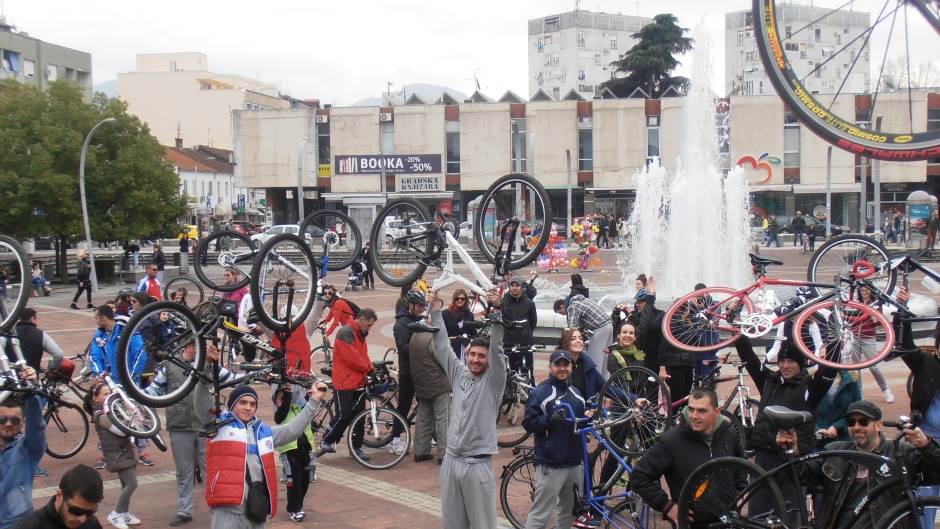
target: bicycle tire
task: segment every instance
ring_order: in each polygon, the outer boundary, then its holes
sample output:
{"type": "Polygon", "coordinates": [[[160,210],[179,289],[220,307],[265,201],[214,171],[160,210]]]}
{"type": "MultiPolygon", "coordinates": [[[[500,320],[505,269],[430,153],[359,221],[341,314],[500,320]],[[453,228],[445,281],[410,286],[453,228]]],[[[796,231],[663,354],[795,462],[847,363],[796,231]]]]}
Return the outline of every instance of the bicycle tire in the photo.
{"type": "MultiPolygon", "coordinates": [[[[313,232],[313,228],[324,229],[318,222],[329,216],[336,217],[342,221],[347,228],[346,235],[346,244],[348,255],[342,260],[330,258],[327,264],[327,269],[331,271],[338,271],[349,267],[360,254],[363,243],[360,229],[348,215],[338,210],[327,210],[317,210],[306,216],[300,226],[299,232],[306,242],[308,229],[313,232]],[[349,244],[351,234],[355,239],[351,248],[349,244]]],[[[320,236],[319,241],[311,235],[309,244],[314,254],[319,255],[314,250],[330,243],[320,236]]],[[[340,236],[334,246],[339,247],[342,243],[342,238],[340,236]]],[[[331,248],[331,252],[336,250],[331,248]]]]}
{"type": "MultiPolygon", "coordinates": [[[[890,293],[896,285],[897,279],[897,270],[891,270],[888,266],[890,259],[888,251],[881,243],[874,239],[866,236],[849,234],[835,237],[821,245],[813,254],[807,268],[807,280],[812,283],[832,284],[836,275],[847,276],[857,260],[863,259],[868,261],[880,270],[877,275],[868,279],[883,292],[890,293]],[[845,255],[838,255],[843,251],[845,255]]],[[[832,289],[811,286],[817,296],[823,296],[832,289]]]]}
{"type": "Polygon", "coordinates": [[[499,495],[501,507],[504,515],[513,527],[517,529],[524,529],[526,518],[529,510],[527,507],[523,513],[520,508],[520,503],[528,501],[527,505],[531,506],[534,497],[536,473],[532,452],[526,452],[518,456],[503,468],[500,479],[500,490],[499,495]],[[516,483],[521,484],[520,492],[510,491],[510,487],[514,487],[516,483]]]}
{"type": "Polygon", "coordinates": [[[251,272],[250,293],[254,309],[261,323],[275,332],[293,331],[303,323],[312,308],[315,300],[318,280],[315,260],[310,249],[299,236],[291,234],[279,234],[268,240],[258,252],[251,272]],[[299,282],[299,289],[283,294],[292,298],[292,308],[289,320],[273,312],[287,304],[287,299],[281,299],[280,287],[283,277],[291,274],[286,283],[299,282]],[[264,297],[262,297],[262,287],[272,275],[275,280],[275,288],[279,290],[277,296],[272,296],[267,287],[264,288],[264,297]],[[277,251],[280,246],[284,248],[285,256],[277,251]],[[298,258],[300,263],[291,262],[290,257],[298,258]]]}
{"type": "Polygon", "coordinates": [[[823,301],[811,305],[798,315],[794,324],[794,339],[800,351],[809,359],[819,364],[837,369],[857,370],[874,365],[889,355],[894,345],[894,333],[893,328],[881,311],[857,302],[841,302],[842,310],[848,309],[849,321],[841,323],[834,321],[832,317],[827,318],[827,327],[821,331],[826,352],[841,343],[842,347],[838,362],[816,354],[814,348],[806,343],[804,337],[809,333],[803,328],[815,313],[831,313],[835,301],[823,301]],[[848,333],[851,339],[851,350],[846,351],[845,337],[848,333]],[[869,359],[857,361],[865,356],[869,359]],[[872,335],[876,340],[869,340],[872,335]],[[883,340],[877,340],[883,336],[883,340]]]}
{"type": "MultiPolygon", "coordinates": [[[[89,421],[87,416],[80,406],[60,399],[55,399],[54,409],[47,409],[44,414],[46,446],[45,444],[45,453],[54,459],[67,459],[79,453],[86,444],[89,434],[89,421]],[[66,434],[71,431],[75,431],[77,441],[64,443],[61,447],[56,441],[57,434],[66,434]],[[77,413],[79,420],[60,417],[63,409],[70,410],[77,413]]],[[[47,406],[53,403],[53,399],[49,399],[47,406]]]]}
{"type": "MultiPolygon", "coordinates": [[[[710,352],[729,346],[740,337],[740,329],[736,327],[725,330],[719,329],[712,320],[702,318],[696,315],[695,321],[691,321],[679,312],[690,308],[690,304],[703,297],[724,296],[717,303],[713,303],[708,307],[712,310],[727,310],[723,307],[730,297],[739,291],[735,289],[724,287],[710,287],[692,292],[680,298],[664,313],[662,328],[664,337],[673,346],[683,350],[695,352],[710,352]]],[[[753,304],[748,296],[739,296],[740,303],[743,307],[740,313],[741,318],[754,312],[753,304]]]]}
{"type": "Polygon", "coordinates": [[[915,497],[915,510],[911,513],[911,505],[907,501],[903,501],[887,510],[887,511],[877,522],[877,529],[896,529],[914,527],[921,527],[919,519],[921,515],[917,511],[921,509],[940,509],[940,497],[930,496],[922,496],[920,497],[915,497]]]}
{"type": "Polygon", "coordinates": [[[204,239],[198,244],[193,265],[194,272],[201,282],[211,290],[225,292],[235,291],[249,284],[252,265],[257,254],[255,245],[249,238],[237,232],[225,230],[214,234],[204,239]],[[242,278],[233,283],[225,283],[223,277],[224,269],[232,267],[238,270],[242,278]],[[210,254],[214,251],[220,251],[215,259],[211,259],[210,254]],[[238,253],[234,253],[232,248],[237,248],[238,253]],[[218,245],[221,249],[213,250],[218,245]]]}
{"type": "MultiPolygon", "coordinates": [[[[424,274],[428,265],[411,252],[405,250],[402,240],[397,242],[395,237],[386,233],[385,217],[397,217],[394,213],[402,213],[406,211],[413,216],[408,218],[421,226],[427,226],[430,218],[424,205],[415,199],[407,198],[402,198],[389,203],[379,211],[372,226],[370,237],[370,246],[372,250],[369,254],[370,263],[374,272],[382,281],[391,286],[400,287],[411,284],[424,274]],[[414,263],[414,269],[408,272],[394,268],[390,271],[385,266],[399,264],[403,262],[414,263]],[[386,246],[394,247],[393,250],[396,255],[383,257],[390,263],[382,264],[383,250],[386,246]]],[[[419,253],[421,257],[426,258],[430,256],[433,246],[430,234],[424,237],[416,238],[417,244],[409,246],[413,252],[419,253]]]]}
{"type": "MultiPolygon", "coordinates": [[[[777,21],[777,2],[773,0],[753,0],[752,10],[755,38],[765,72],[785,106],[793,112],[802,124],[829,143],[855,154],[890,161],[909,161],[927,159],[940,155],[940,130],[920,132],[908,132],[900,133],[873,131],[856,126],[855,116],[848,120],[835,115],[823,104],[818,101],[811,90],[803,86],[799,76],[791,67],[781,37],[786,33],[777,21]]],[[[923,12],[924,17],[936,32],[940,33],[940,22],[933,13],[923,12]]],[[[867,38],[863,46],[870,54],[867,38]]]]}
{"type": "Polygon", "coordinates": [[[157,408],[169,406],[178,402],[191,392],[198,380],[196,374],[202,371],[206,362],[205,341],[197,336],[202,325],[192,311],[184,306],[174,302],[162,301],[149,304],[139,309],[128,322],[119,339],[117,356],[118,368],[125,391],[135,402],[157,408]],[[146,319],[165,311],[171,316],[164,325],[165,334],[159,342],[156,338],[143,339],[144,353],[155,362],[154,369],[159,370],[165,363],[176,362],[185,362],[181,356],[188,343],[194,343],[195,353],[193,370],[188,372],[178,388],[163,395],[150,395],[133,380],[131,367],[128,362],[128,356],[131,336],[140,333],[136,330],[144,324],[146,319]]]}
{"type": "MultiPolygon", "coordinates": [[[[375,435],[390,438],[394,423],[400,424],[402,431],[400,438],[401,443],[404,448],[400,454],[392,454],[388,451],[384,452],[394,456],[384,463],[378,463],[375,458],[386,445],[378,442],[380,446],[371,452],[372,457],[368,459],[361,457],[360,451],[353,449],[353,434],[355,427],[360,421],[364,421],[365,436],[369,434],[369,417],[372,411],[368,408],[357,414],[350,424],[346,433],[346,439],[350,454],[358,463],[367,468],[375,470],[383,470],[391,468],[398,464],[407,456],[411,441],[411,433],[406,421],[395,409],[384,407],[376,408],[377,416],[381,414],[389,417],[380,417],[377,421],[381,426],[382,432],[375,433],[375,435]]],[[[362,449],[370,446],[364,443],[362,449]]]]}
{"type": "Polygon", "coordinates": [[[333,398],[328,399],[324,398],[314,415],[311,425],[316,441],[319,442],[328,430],[333,421],[334,414],[332,410],[333,398]]]}
{"type": "Polygon", "coordinates": [[[910,400],[913,395],[913,390],[914,374],[913,372],[908,374],[906,381],[906,392],[910,400]]]}
{"type": "MultiPolygon", "coordinates": [[[[602,445],[598,443],[597,447],[589,454],[589,463],[592,474],[592,492],[594,496],[607,495],[614,495],[627,490],[630,476],[626,471],[613,456],[613,451],[608,450],[602,445]],[[602,479],[605,467],[613,470],[606,480],[602,479]]],[[[629,458],[626,458],[629,464],[629,458]]]]}
{"type": "Polygon", "coordinates": [[[28,255],[19,242],[11,237],[0,235],[0,266],[10,271],[11,276],[6,279],[5,294],[0,300],[0,331],[5,332],[9,331],[18,320],[19,314],[26,306],[32,289],[30,268],[28,255]]]}
{"type": "Polygon", "coordinates": [[[497,443],[498,447],[507,448],[517,446],[529,438],[530,433],[522,427],[522,423],[525,416],[525,410],[528,398],[528,393],[514,385],[515,389],[514,394],[510,399],[506,399],[499,405],[496,427],[497,443]]]}
{"type": "Polygon", "coordinates": [[[166,443],[161,435],[157,432],[151,439],[154,445],[159,451],[163,452],[167,452],[167,447],[166,443]]]}
{"type": "Polygon", "coordinates": [[[609,510],[606,520],[600,525],[600,529],[675,529],[675,525],[669,520],[664,520],[661,514],[645,504],[639,496],[635,493],[622,500],[609,510]]]}
{"type": "Polygon", "coordinates": [[[140,438],[151,438],[160,431],[161,423],[160,418],[152,408],[135,403],[136,409],[132,407],[116,393],[110,395],[107,400],[107,417],[110,422],[127,435],[140,438]]]}
{"type": "MultiPolygon", "coordinates": [[[[541,205],[543,218],[541,225],[537,225],[538,219],[531,219],[536,222],[530,228],[533,232],[537,229],[541,230],[535,243],[527,245],[529,249],[519,257],[511,260],[508,265],[509,270],[514,270],[527,266],[538,258],[547,243],[550,236],[550,228],[553,217],[551,201],[547,192],[542,184],[530,175],[523,173],[510,173],[498,179],[489,186],[482,196],[479,209],[475,215],[473,225],[473,234],[479,248],[488,262],[492,264],[496,264],[496,248],[488,244],[484,225],[486,218],[487,211],[491,212],[496,209],[494,199],[496,195],[504,186],[516,184],[520,184],[532,192],[539,202],[533,210],[535,215],[539,214],[537,207],[541,205]],[[489,203],[494,203],[492,208],[489,203]]],[[[493,240],[497,239],[496,227],[493,227],[493,240]]],[[[520,209],[516,207],[511,209],[520,209]]]]}
{"type": "Polygon", "coordinates": [[[600,394],[605,416],[614,421],[629,414],[632,418],[612,428],[605,428],[597,432],[623,457],[640,457],[674,423],[671,397],[668,385],[656,373],[642,366],[627,366],[616,371],[605,381],[600,394]],[[651,403],[641,410],[634,404],[637,398],[645,398],[651,403]]]}
{"type": "Polygon", "coordinates": [[[205,300],[205,293],[202,284],[197,280],[189,276],[178,276],[167,282],[164,288],[164,300],[173,301],[172,296],[176,289],[181,288],[185,288],[187,292],[186,298],[184,300],[183,305],[189,307],[194,307],[201,303],[205,300]],[[192,295],[196,292],[197,296],[192,295]]]}
{"type": "MultiPolygon", "coordinates": [[[[689,529],[690,525],[688,518],[690,508],[697,514],[711,514],[717,517],[722,515],[735,516],[741,515],[741,510],[747,508],[753,492],[759,486],[764,486],[770,502],[771,513],[760,513],[763,518],[770,519],[784,520],[785,513],[783,496],[775,480],[766,478],[767,474],[763,469],[747,460],[733,457],[718,457],[710,460],[697,468],[688,478],[682,488],[677,505],[678,529],[689,529]],[[727,487],[726,479],[715,479],[711,476],[724,474],[734,480],[735,474],[739,476],[747,475],[750,484],[742,491],[735,491],[733,487],[727,487]],[[736,501],[744,493],[741,502],[736,501]]],[[[760,522],[749,514],[741,517],[747,519],[750,527],[760,527],[760,522]]],[[[727,522],[727,527],[735,527],[734,522],[727,522]]],[[[772,526],[768,522],[767,529],[772,526]]]]}

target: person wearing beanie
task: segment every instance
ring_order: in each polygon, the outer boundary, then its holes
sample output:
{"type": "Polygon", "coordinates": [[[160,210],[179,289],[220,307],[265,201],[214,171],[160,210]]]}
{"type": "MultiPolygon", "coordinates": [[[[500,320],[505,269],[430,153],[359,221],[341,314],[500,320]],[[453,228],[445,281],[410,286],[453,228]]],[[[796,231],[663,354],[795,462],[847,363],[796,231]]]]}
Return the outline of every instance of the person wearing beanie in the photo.
{"type": "MultiPolygon", "coordinates": [[[[206,501],[211,510],[211,529],[262,529],[268,518],[276,516],[278,487],[275,449],[296,441],[308,428],[320,402],[327,391],[327,386],[319,380],[307,393],[307,400],[300,412],[284,424],[269,426],[256,416],[259,403],[257,392],[249,385],[238,386],[230,392],[226,401],[228,410],[219,417],[221,425],[208,443],[206,460],[207,480],[205,493],[206,501]]],[[[207,344],[207,358],[218,361],[220,351],[211,344],[207,344]]],[[[211,399],[210,392],[204,388],[196,395],[211,399]]],[[[211,403],[203,403],[200,407],[211,407],[211,403]]]]}

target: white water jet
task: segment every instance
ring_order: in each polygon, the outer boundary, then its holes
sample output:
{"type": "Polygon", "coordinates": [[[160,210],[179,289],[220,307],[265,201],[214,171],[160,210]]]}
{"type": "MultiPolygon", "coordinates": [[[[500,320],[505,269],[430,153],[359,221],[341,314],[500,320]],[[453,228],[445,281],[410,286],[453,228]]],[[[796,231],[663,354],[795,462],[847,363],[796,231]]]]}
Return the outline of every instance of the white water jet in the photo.
{"type": "Polygon", "coordinates": [[[627,289],[633,291],[632,277],[641,272],[657,277],[657,296],[662,300],[670,300],[692,291],[696,283],[704,283],[709,286],[743,287],[752,279],[748,255],[750,237],[747,184],[740,169],[735,167],[726,175],[722,174],[719,164],[714,95],[709,86],[711,76],[710,41],[708,33],[700,29],[696,33],[696,44],[692,59],[690,86],[682,111],[684,130],[681,155],[675,162],[676,171],[671,174],[656,161],[635,175],[637,199],[630,220],[634,234],[630,263],[631,277],[625,279],[627,289]]]}

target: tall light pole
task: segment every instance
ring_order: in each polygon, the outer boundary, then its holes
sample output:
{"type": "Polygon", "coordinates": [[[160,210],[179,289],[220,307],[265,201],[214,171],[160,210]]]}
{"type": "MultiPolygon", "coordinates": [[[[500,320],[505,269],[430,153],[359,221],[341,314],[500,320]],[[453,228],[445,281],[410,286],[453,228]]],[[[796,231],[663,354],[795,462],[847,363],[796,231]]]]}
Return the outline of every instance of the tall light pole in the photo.
{"type": "Polygon", "coordinates": [[[80,195],[86,243],[88,253],[90,258],[91,270],[92,292],[98,292],[97,272],[94,262],[94,256],[90,232],[90,226],[87,207],[85,187],[85,162],[88,148],[93,135],[98,128],[103,124],[116,121],[112,116],[104,119],[96,124],[89,132],[86,137],[82,149],[80,159],[80,171],[79,175],[80,195]]]}
{"type": "Polygon", "coordinates": [[[309,139],[308,137],[304,137],[299,141],[297,163],[297,190],[298,216],[298,225],[302,224],[305,217],[303,199],[304,177],[303,171],[304,165],[304,150],[306,143],[309,139]]]}

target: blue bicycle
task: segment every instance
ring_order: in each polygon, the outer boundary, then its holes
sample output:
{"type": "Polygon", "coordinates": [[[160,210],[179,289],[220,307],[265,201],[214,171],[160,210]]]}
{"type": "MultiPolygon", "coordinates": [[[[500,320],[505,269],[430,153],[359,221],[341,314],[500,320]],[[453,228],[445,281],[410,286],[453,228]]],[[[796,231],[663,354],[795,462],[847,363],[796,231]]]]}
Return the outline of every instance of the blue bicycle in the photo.
{"type": "MultiPolygon", "coordinates": [[[[577,520],[594,519],[583,526],[622,529],[664,529],[673,527],[671,522],[662,519],[661,515],[642,502],[638,495],[629,490],[629,478],[633,468],[612,445],[603,432],[623,426],[632,417],[628,413],[615,418],[603,417],[575,417],[569,403],[558,403],[566,412],[566,421],[575,423],[582,447],[582,466],[584,478],[581,491],[575,502],[575,512],[579,515],[577,520]],[[601,471],[612,466],[604,462],[615,463],[613,472],[601,471]],[[596,448],[590,451],[591,439],[597,442],[596,448]]],[[[517,457],[502,469],[500,489],[500,502],[504,515],[515,528],[522,529],[535,494],[535,469],[533,449],[525,447],[516,447],[513,452],[517,457]]],[[[576,520],[575,527],[580,525],[576,520]]]]}

